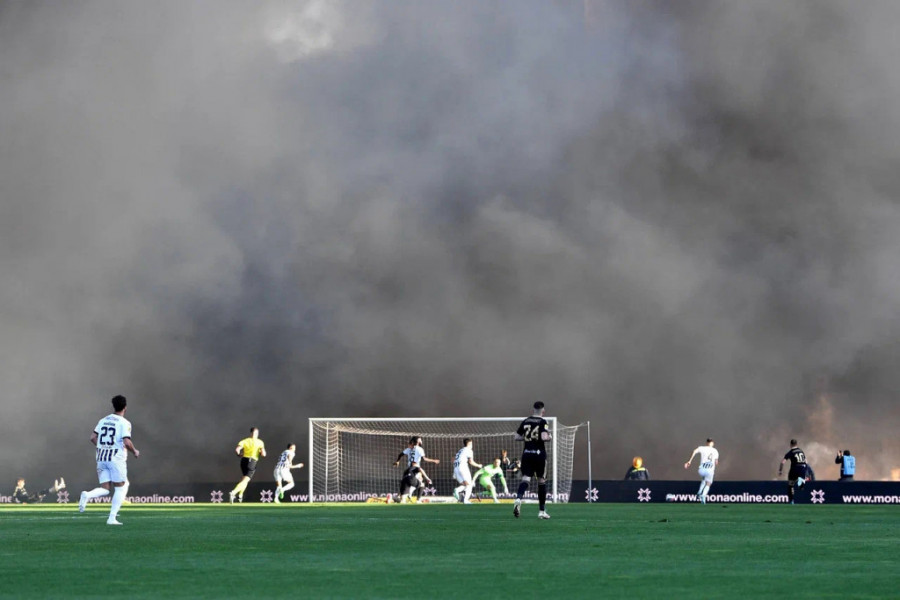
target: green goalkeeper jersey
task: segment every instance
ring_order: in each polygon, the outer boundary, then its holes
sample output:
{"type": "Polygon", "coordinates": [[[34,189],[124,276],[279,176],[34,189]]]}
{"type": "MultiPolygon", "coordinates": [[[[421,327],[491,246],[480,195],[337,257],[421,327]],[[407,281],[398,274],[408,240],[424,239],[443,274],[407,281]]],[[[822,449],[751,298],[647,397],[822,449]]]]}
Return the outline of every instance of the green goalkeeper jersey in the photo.
{"type": "Polygon", "coordinates": [[[492,464],[490,465],[485,465],[474,474],[474,479],[479,481],[483,486],[487,487],[487,486],[495,476],[499,476],[503,487],[506,488],[506,483],[502,467],[498,466],[496,467],[492,464]]]}

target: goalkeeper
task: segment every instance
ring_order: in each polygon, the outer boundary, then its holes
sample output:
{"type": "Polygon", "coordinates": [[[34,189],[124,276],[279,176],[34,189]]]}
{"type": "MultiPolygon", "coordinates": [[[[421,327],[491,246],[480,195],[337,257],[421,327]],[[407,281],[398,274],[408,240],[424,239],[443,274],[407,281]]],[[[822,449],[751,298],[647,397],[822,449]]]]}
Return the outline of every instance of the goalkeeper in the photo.
{"type": "Polygon", "coordinates": [[[495,458],[492,465],[485,465],[474,474],[473,479],[479,483],[484,488],[489,491],[494,502],[498,503],[497,495],[495,486],[493,482],[493,478],[499,476],[501,482],[503,486],[503,493],[508,495],[508,490],[507,483],[504,476],[500,458],[495,458]]]}

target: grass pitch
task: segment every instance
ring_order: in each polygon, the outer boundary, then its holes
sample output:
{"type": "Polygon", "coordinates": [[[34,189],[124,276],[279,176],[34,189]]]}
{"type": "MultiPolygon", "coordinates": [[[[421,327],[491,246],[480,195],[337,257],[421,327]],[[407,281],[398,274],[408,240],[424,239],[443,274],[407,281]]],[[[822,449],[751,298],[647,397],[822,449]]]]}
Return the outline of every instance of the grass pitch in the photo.
{"type": "Polygon", "coordinates": [[[74,506],[0,507],[0,598],[90,598],[103,597],[158,598],[608,598],[897,598],[900,567],[900,506],[581,504],[548,506],[553,519],[539,522],[535,505],[524,505],[522,519],[513,519],[510,505],[195,505],[185,506],[125,506],[120,515],[124,527],[105,526],[108,506],[90,506],[84,515],[74,506]]]}

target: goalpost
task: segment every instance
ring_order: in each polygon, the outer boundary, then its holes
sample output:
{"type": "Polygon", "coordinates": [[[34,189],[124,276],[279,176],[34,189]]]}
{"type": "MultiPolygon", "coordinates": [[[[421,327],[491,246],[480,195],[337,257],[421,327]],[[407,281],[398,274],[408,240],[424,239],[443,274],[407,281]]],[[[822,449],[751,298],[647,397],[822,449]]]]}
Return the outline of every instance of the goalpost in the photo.
{"type": "MultiPolygon", "coordinates": [[[[309,418],[309,501],[363,501],[371,497],[381,497],[399,492],[399,483],[406,465],[405,456],[398,467],[392,466],[397,457],[408,445],[410,438],[421,436],[426,457],[440,460],[439,465],[423,461],[422,468],[435,483],[428,491],[432,496],[448,497],[456,484],[453,478],[453,461],[465,438],[472,438],[475,463],[488,465],[506,449],[512,461],[520,461],[523,443],[515,441],[515,432],[523,417],[498,417],[494,418],[309,418]]],[[[568,426],[559,423],[556,417],[544,417],[549,424],[552,438],[547,444],[547,479],[550,486],[548,501],[567,502],[571,491],[575,436],[580,425],[568,426]]],[[[520,472],[506,472],[510,494],[514,494],[520,480],[520,472]]],[[[528,493],[536,493],[537,487],[533,482],[528,493]]],[[[502,485],[496,491],[502,494],[502,485]]]]}

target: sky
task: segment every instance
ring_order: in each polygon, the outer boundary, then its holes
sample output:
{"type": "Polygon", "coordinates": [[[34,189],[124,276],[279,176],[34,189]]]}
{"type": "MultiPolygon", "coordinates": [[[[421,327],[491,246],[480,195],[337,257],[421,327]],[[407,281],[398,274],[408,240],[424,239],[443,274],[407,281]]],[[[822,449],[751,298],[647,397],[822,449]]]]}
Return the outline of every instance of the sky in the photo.
{"type": "MultiPolygon", "coordinates": [[[[862,478],[887,479],[899,465],[900,204],[900,40],[893,32],[900,6],[887,0],[727,1],[344,1],[53,2],[6,0],[0,7],[0,447],[14,462],[0,470],[3,479],[92,481],[94,464],[89,434],[115,394],[126,394],[140,460],[131,464],[133,477],[149,483],[237,479],[233,447],[254,424],[271,447],[305,443],[308,417],[526,416],[537,399],[565,424],[591,423],[593,479],[617,479],[639,454],[655,479],[694,478],[681,468],[693,448],[712,436],[721,452],[719,479],[771,479],[793,436],[806,449],[820,478],[837,478],[836,450],[852,449],[862,478]]],[[[586,478],[584,450],[576,460],[576,478],[586,478]]]]}

